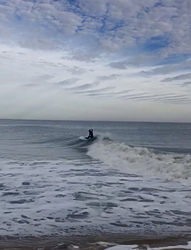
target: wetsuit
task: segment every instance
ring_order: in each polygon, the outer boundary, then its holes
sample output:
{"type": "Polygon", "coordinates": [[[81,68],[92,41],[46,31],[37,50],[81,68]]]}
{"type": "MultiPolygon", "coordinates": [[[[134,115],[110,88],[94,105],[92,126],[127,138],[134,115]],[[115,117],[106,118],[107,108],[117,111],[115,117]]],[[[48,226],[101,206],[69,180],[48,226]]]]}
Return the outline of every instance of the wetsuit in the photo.
{"type": "Polygon", "coordinates": [[[89,136],[85,138],[88,139],[93,138],[93,129],[89,130],[89,136]]]}

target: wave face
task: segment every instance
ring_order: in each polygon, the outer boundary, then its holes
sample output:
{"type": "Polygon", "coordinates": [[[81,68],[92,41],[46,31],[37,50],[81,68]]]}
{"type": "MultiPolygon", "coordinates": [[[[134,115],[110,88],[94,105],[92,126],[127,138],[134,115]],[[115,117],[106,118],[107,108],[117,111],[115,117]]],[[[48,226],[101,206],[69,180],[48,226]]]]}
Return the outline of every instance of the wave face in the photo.
{"type": "Polygon", "coordinates": [[[100,161],[110,167],[130,174],[135,174],[143,176],[163,177],[167,180],[179,179],[180,180],[191,180],[191,154],[184,154],[168,152],[162,152],[158,150],[151,149],[144,147],[136,147],[130,146],[124,143],[114,142],[109,137],[100,136],[96,142],[89,146],[87,154],[91,157],[100,161]]]}

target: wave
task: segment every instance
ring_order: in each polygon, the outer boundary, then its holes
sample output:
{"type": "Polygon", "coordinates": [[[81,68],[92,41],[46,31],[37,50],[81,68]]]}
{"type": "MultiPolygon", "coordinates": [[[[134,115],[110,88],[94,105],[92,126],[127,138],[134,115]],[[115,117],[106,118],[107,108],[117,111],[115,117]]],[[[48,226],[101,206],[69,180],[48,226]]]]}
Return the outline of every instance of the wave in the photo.
{"type": "Polygon", "coordinates": [[[64,137],[60,137],[52,138],[36,142],[33,142],[33,144],[49,144],[47,143],[57,144],[69,141],[75,140],[76,138],[75,136],[71,137],[66,137],[62,136],[64,137]]]}
{"type": "Polygon", "coordinates": [[[30,142],[30,144],[45,144],[43,145],[49,144],[53,144],[58,146],[67,147],[75,147],[73,148],[84,146],[88,146],[93,143],[97,140],[111,140],[109,137],[109,135],[107,135],[100,133],[96,133],[95,135],[94,133],[94,138],[92,139],[87,140],[86,137],[81,135],[82,136],[70,135],[66,136],[66,135],[54,137],[46,138],[43,140],[30,142]]]}
{"type": "Polygon", "coordinates": [[[68,138],[66,139],[67,138],[64,139],[65,143],[66,146],[71,147],[78,148],[82,147],[87,148],[91,145],[98,141],[103,141],[108,140],[106,141],[111,141],[110,137],[108,137],[110,136],[105,134],[99,133],[95,133],[93,138],[87,140],[85,136],[73,137],[68,138]]]}
{"type": "Polygon", "coordinates": [[[191,156],[188,154],[181,154],[166,152],[162,152],[146,148],[147,147],[136,147],[130,146],[124,143],[114,142],[109,138],[101,136],[103,137],[99,137],[97,141],[89,146],[87,154],[91,157],[95,159],[100,161],[110,167],[130,174],[134,174],[144,176],[163,177],[167,180],[179,179],[180,180],[187,180],[191,179],[191,156]]]}

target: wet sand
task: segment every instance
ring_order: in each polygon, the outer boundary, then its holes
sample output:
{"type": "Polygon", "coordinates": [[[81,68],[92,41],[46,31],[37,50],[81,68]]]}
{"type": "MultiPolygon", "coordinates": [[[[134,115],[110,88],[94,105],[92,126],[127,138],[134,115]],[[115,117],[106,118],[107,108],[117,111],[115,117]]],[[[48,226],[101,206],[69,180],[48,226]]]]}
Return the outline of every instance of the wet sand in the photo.
{"type": "Polygon", "coordinates": [[[182,236],[182,235],[169,236],[169,237],[138,236],[113,234],[101,235],[102,234],[94,236],[95,235],[83,236],[54,236],[32,237],[25,237],[21,238],[17,237],[0,237],[0,250],[14,250],[18,249],[25,250],[57,250],[61,249],[70,250],[103,250],[114,246],[121,245],[127,245],[127,249],[139,249],[145,250],[150,249],[178,249],[191,249],[191,245],[187,245],[191,238],[191,234],[182,236]],[[133,244],[132,248],[129,246],[133,244]]]}

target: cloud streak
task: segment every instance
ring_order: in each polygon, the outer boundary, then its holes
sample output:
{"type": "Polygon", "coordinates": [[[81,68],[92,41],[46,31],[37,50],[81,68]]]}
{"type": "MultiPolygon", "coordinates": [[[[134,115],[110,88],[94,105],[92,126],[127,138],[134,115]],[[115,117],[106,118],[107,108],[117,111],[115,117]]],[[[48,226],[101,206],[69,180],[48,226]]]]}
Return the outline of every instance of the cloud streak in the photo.
{"type": "Polygon", "coordinates": [[[70,86],[74,84],[81,79],[75,78],[71,78],[69,79],[64,80],[54,83],[54,84],[62,86],[68,86],[69,85],[70,86]]]}
{"type": "Polygon", "coordinates": [[[191,73],[186,73],[188,74],[183,74],[173,77],[166,78],[161,81],[163,82],[169,82],[183,80],[191,79],[191,73]]]}

